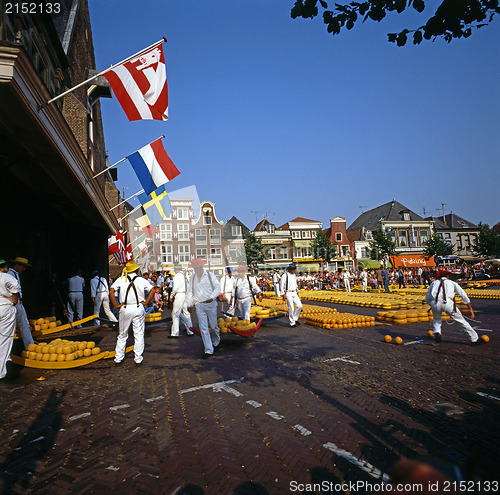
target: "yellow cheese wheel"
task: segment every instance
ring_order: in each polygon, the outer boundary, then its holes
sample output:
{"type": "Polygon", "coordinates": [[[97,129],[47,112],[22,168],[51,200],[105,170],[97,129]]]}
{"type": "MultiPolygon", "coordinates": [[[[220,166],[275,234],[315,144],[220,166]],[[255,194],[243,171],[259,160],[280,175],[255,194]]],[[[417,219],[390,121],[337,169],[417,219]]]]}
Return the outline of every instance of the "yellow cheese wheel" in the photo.
{"type": "Polygon", "coordinates": [[[39,326],[41,326],[41,330],[47,330],[49,328],[49,324],[48,323],[44,323],[39,326]]]}
{"type": "Polygon", "coordinates": [[[35,359],[41,361],[43,357],[43,354],[41,352],[37,352],[36,355],[35,359]]]}
{"type": "Polygon", "coordinates": [[[69,354],[65,354],[65,360],[67,361],[71,361],[75,359],[75,357],[74,353],[67,353],[69,354]]]}
{"type": "Polygon", "coordinates": [[[101,352],[99,347],[95,347],[91,349],[92,356],[93,355],[101,354],[99,353],[101,352]]]}
{"type": "Polygon", "coordinates": [[[87,357],[92,355],[92,350],[87,348],[83,352],[84,356],[87,357]]]}
{"type": "Polygon", "coordinates": [[[84,357],[84,350],[79,349],[77,352],[78,356],[78,358],[84,357]]]}
{"type": "Polygon", "coordinates": [[[95,347],[95,342],[92,341],[88,341],[87,344],[87,349],[93,349],[91,348],[95,347]]]}
{"type": "Polygon", "coordinates": [[[40,318],[36,320],[36,324],[42,325],[41,324],[45,323],[45,319],[44,318],[40,318]]]}
{"type": "Polygon", "coordinates": [[[57,326],[56,322],[51,322],[48,324],[48,328],[55,328],[57,326]]]}
{"type": "Polygon", "coordinates": [[[50,354],[46,353],[47,354],[42,354],[42,361],[47,362],[49,361],[50,354]]]}
{"type": "Polygon", "coordinates": [[[36,344],[30,344],[29,343],[28,348],[27,350],[33,352],[36,350],[36,344]]]}
{"type": "Polygon", "coordinates": [[[45,345],[41,347],[41,352],[44,354],[46,354],[50,353],[50,347],[49,345],[45,345]]]}
{"type": "Polygon", "coordinates": [[[51,353],[50,355],[49,353],[49,362],[53,362],[57,361],[57,356],[59,356],[55,353],[51,353]]]}
{"type": "Polygon", "coordinates": [[[78,345],[78,350],[83,350],[87,348],[87,343],[85,342],[79,342],[78,345]]]}
{"type": "Polygon", "coordinates": [[[57,361],[60,362],[65,361],[66,357],[66,355],[64,354],[57,354],[57,361]]]}

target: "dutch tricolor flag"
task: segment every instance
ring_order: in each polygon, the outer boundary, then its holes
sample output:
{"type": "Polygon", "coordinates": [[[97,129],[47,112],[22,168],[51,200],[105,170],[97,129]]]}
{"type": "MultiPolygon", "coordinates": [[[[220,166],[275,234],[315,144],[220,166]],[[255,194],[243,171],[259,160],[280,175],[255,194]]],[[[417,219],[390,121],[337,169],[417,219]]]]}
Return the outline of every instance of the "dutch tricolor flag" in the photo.
{"type": "Polygon", "coordinates": [[[146,194],[150,194],[156,189],[179,175],[180,173],[168,155],[162,144],[161,137],[155,141],[144,147],[127,157],[133,168],[146,194]]]}

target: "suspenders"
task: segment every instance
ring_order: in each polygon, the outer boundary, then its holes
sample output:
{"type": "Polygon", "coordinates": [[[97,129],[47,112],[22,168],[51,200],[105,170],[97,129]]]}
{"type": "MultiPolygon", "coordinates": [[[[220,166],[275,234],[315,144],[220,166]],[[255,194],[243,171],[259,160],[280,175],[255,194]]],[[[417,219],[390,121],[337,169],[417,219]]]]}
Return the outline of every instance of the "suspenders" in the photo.
{"type": "Polygon", "coordinates": [[[137,307],[141,306],[140,305],[139,302],[138,295],[134,282],[135,278],[137,278],[137,276],[132,279],[127,274],[127,278],[129,282],[129,285],[126,291],[126,292],[124,300],[124,305],[126,308],[127,304],[127,299],[130,289],[133,288],[136,299],[137,307]]]}

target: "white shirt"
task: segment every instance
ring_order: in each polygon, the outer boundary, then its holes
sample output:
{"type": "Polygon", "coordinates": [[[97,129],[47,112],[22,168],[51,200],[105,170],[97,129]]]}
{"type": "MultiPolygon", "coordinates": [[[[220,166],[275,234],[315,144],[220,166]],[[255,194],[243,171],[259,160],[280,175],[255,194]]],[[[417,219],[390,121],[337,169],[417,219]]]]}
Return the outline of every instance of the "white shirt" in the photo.
{"type": "Polygon", "coordinates": [[[349,280],[351,277],[349,273],[350,272],[344,271],[342,275],[344,280],[349,280]]]}
{"type": "Polygon", "coordinates": [[[273,280],[272,278],[273,283],[275,286],[279,284],[280,280],[280,277],[278,273],[276,271],[273,275],[273,280]]]}
{"type": "Polygon", "coordinates": [[[187,278],[182,270],[181,272],[177,272],[173,278],[173,288],[171,293],[171,297],[173,297],[178,293],[186,293],[187,291],[187,278]]]}
{"type": "Polygon", "coordinates": [[[221,292],[220,285],[216,277],[213,273],[204,271],[200,280],[195,272],[188,281],[188,289],[186,301],[188,308],[195,304],[204,302],[210,299],[215,300],[221,292]]]}
{"type": "Polygon", "coordinates": [[[9,268],[8,272],[7,273],[13,277],[14,278],[15,278],[18,283],[19,287],[19,299],[22,300],[22,294],[20,278],[19,273],[13,268],[9,268]]]}
{"type": "Polygon", "coordinates": [[[367,271],[363,271],[362,273],[361,271],[361,277],[363,280],[367,280],[368,278],[368,273],[367,271]]]}
{"type": "Polygon", "coordinates": [[[245,276],[244,278],[238,277],[235,282],[235,285],[233,294],[237,300],[245,299],[252,296],[252,294],[259,294],[261,291],[256,282],[255,277],[245,276]]]}
{"type": "Polygon", "coordinates": [[[226,274],[220,279],[221,292],[225,294],[229,294],[234,295],[234,288],[235,280],[236,280],[234,276],[226,274]]]}
{"type": "Polygon", "coordinates": [[[70,293],[73,292],[83,292],[83,289],[85,285],[85,282],[83,278],[78,275],[75,275],[75,276],[68,279],[68,290],[70,293]]]}
{"type": "Polygon", "coordinates": [[[290,292],[297,291],[298,289],[297,279],[296,275],[287,271],[282,275],[280,283],[280,292],[281,294],[285,294],[286,292],[290,292]]]}
{"type": "Polygon", "coordinates": [[[446,295],[446,301],[448,302],[453,301],[454,294],[456,293],[460,296],[465,304],[469,304],[470,300],[464,290],[455,282],[443,277],[432,282],[426,294],[426,299],[427,303],[436,302],[436,295],[439,290],[438,302],[444,302],[443,293],[441,286],[441,281],[443,281],[444,290],[446,295]]]}
{"type": "Polygon", "coordinates": [[[8,273],[0,272],[0,306],[9,306],[13,305],[12,301],[6,298],[11,297],[16,294],[21,292],[20,285],[17,279],[8,273]]]}
{"type": "Polygon", "coordinates": [[[132,286],[127,294],[127,290],[131,282],[128,279],[121,276],[115,280],[111,287],[114,291],[119,291],[119,303],[123,304],[132,305],[143,302],[147,299],[146,293],[151,290],[151,284],[145,279],[139,276],[134,276],[133,274],[128,276],[133,280],[137,293],[137,300],[132,286]],[[125,296],[127,299],[125,302],[125,296]]]}
{"type": "Polygon", "coordinates": [[[96,298],[98,293],[107,293],[108,291],[108,285],[106,279],[103,277],[96,276],[90,280],[90,290],[91,296],[92,298],[96,298]]]}

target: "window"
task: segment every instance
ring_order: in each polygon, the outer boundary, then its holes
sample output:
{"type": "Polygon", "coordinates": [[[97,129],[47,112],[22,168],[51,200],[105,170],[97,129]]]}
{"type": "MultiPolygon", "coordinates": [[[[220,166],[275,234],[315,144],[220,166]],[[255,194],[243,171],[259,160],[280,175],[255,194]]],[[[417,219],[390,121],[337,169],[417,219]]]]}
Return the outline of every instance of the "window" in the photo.
{"type": "Polygon", "coordinates": [[[222,249],[220,248],[211,248],[211,263],[214,264],[218,264],[218,265],[222,264],[222,249]]]}
{"type": "Polygon", "coordinates": [[[178,240],[181,241],[189,240],[189,224],[178,224],[177,226],[178,236],[178,240]]]}
{"type": "Polygon", "coordinates": [[[269,249],[268,257],[266,258],[274,260],[278,258],[277,257],[276,246],[275,248],[274,246],[269,249]]]}
{"type": "Polygon", "coordinates": [[[426,230],[421,230],[420,233],[420,237],[421,243],[422,245],[428,241],[428,231],[426,230]]]}
{"type": "Polygon", "coordinates": [[[403,246],[407,246],[407,232],[405,231],[399,231],[399,245],[405,247],[403,246]]]}
{"type": "Polygon", "coordinates": [[[198,245],[207,243],[207,230],[205,229],[195,229],[195,243],[198,245]]]}
{"type": "Polygon", "coordinates": [[[236,245],[229,245],[228,248],[229,261],[235,262],[237,258],[238,249],[236,245]]]}
{"type": "Polygon", "coordinates": [[[280,259],[287,259],[288,257],[288,248],[285,246],[281,246],[280,249],[280,259]]]}
{"type": "Polygon", "coordinates": [[[445,233],[445,239],[451,239],[451,233],[445,233]]]}
{"type": "Polygon", "coordinates": [[[372,240],[373,238],[372,233],[368,231],[367,233],[366,231],[365,238],[367,240],[372,240]]]}
{"type": "Polygon", "coordinates": [[[202,259],[206,260],[207,258],[207,248],[197,248],[196,251],[196,257],[202,259]]]}
{"type": "Polygon", "coordinates": [[[177,208],[177,219],[180,220],[185,220],[189,219],[189,209],[187,208],[177,208]]]}
{"type": "Polygon", "coordinates": [[[203,218],[203,225],[211,225],[212,223],[212,218],[210,216],[206,216],[206,214],[203,218]]]}
{"type": "Polygon", "coordinates": [[[336,240],[337,242],[341,242],[342,240],[342,233],[336,233],[336,240]]]}
{"type": "Polygon", "coordinates": [[[210,244],[221,244],[221,230],[219,229],[210,229],[210,244]]]}
{"type": "Polygon", "coordinates": [[[296,239],[300,239],[300,231],[292,231],[292,238],[296,239]]]}
{"type": "Polygon", "coordinates": [[[311,233],[311,237],[314,238],[316,238],[317,234],[317,233],[316,231],[312,231],[311,233]]]}
{"type": "Polygon", "coordinates": [[[345,257],[349,256],[350,252],[349,246],[347,245],[342,245],[341,248],[342,256],[345,257]]]}
{"type": "Polygon", "coordinates": [[[369,248],[365,247],[362,247],[361,250],[361,258],[370,258],[370,255],[369,248]]]}
{"type": "Polygon", "coordinates": [[[305,239],[309,239],[310,237],[310,231],[302,231],[302,238],[305,239]]]}
{"type": "Polygon", "coordinates": [[[268,233],[273,234],[275,231],[275,226],[271,224],[266,224],[265,227],[265,229],[268,233]]]}
{"type": "Polygon", "coordinates": [[[410,221],[410,213],[408,212],[404,212],[403,215],[403,220],[408,221],[410,221]]]}
{"type": "Polygon", "coordinates": [[[232,227],[231,225],[231,232],[233,237],[241,236],[242,235],[242,231],[241,226],[237,225],[233,225],[232,227]]]}
{"type": "Polygon", "coordinates": [[[186,263],[190,261],[190,246],[189,244],[183,245],[185,244],[180,244],[178,247],[179,263],[186,263]]]}
{"type": "Polygon", "coordinates": [[[160,223],[160,240],[169,241],[173,240],[172,239],[172,226],[173,225],[169,224],[160,223]]]}
{"type": "Polygon", "coordinates": [[[162,244],[161,247],[161,259],[162,263],[173,263],[173,257],[172,253],[173,253],[172,249],[172,245],[166,245],[162,244]]]}

